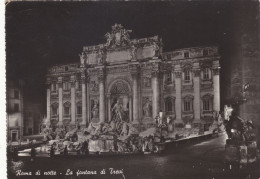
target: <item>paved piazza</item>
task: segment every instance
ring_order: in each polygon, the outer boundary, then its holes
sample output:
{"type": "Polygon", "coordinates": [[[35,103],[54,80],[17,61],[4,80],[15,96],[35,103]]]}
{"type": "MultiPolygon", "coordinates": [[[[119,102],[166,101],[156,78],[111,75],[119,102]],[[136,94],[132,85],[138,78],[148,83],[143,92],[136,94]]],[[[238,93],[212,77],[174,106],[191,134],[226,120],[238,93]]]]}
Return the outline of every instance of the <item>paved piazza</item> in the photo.
{"type": "Polygon", "coordinates": [[[221,133],[219,137],[206,141],[191,145],[182,146],[178,148],[167,150],[165,154],[159,155],[158,154],[152,155],[141,155],[93,156],[83,158],[76,156],[71,156],[68,158],[51,158],[37,157],[35,161],[31,162],[29,157],[20,157],[20,167],[16,170],[27,171],[32,171],[33,173],[40,169],[42,173],[45,171],[56,171],[56,174],[63,178],[65,178],[59,174],[65,175],[69,168],[73,172],[73,176],[64,176],[67,178],[115,178],[124,178],[128,179],[137,178],[143,179],[144,178],[210,178],[245,178],[249,176],[252,178],[259,178],[260,174],[259,169],[259,163],[251,167],[238,170],[233,165],[231,171],[229,168],[230,166],[224,163],[224,147],[226,136],[221,133]],[[87,170],[93,173],[76,177],[78,169],[82,173],[87,170]],[[100,173],[101,169],[106,169],[106,174],[102,175],[100,173]],[[116,174],[110,174],[110,168],[112,168],[116,174]],[[98,174],[93,174],[95,170],[98,174]]]}

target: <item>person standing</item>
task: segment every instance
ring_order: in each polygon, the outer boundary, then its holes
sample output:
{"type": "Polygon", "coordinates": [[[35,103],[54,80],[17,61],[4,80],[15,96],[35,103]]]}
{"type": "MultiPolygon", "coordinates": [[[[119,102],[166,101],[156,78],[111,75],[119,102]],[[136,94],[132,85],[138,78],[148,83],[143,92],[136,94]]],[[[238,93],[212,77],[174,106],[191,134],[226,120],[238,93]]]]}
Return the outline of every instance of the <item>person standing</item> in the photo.
{"type": "Polygon", "coordinates": [[[18,151],[16,147],[15,147],[13,151],[13,160],[16,161],[18,160],[18,151]]]}
{"type": "Polygon", "coordinates": [[[34,147],[32,145],[31,150],[31,160],[33,161],[35,159],[36,155],[36,151],[34,147]]]}
{"type": "Polygon", "coordinates": [[[51,147],[50,153],[50,157],[54,157],[55,153],[53,145],[51,147]]]}
{"type": "Polygon", "coordinates": [[[67,146],[65,146],[64,151],[64,155],[67,156],[68,155],[68,151],[67,146]]]}

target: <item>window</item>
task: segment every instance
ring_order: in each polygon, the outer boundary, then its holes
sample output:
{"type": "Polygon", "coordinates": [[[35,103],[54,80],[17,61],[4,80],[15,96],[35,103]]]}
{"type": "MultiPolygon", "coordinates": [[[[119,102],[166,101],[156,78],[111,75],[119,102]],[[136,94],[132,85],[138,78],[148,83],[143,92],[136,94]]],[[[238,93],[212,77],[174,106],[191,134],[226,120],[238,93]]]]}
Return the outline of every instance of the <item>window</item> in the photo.
{"type": "Polygon", "coordinates": [[[64,82],[63,85],[63,89],[66,90],[70,90],[70,83],[68,82],[64,82]]]}
{"type": "Polygon", "coordinates": [[[207,49],[204,49],[203,52],[203,56],[207,56],[209,53],[207,49]]]}
{"type": "Polygon", "coordinates": [[[186,112],[192,112],[193,110],[193,96],[189,96],[191,95],[184,97],[183,106],[183,111],[186,112]]]}
{"type": "Polygon", "coordinates": [[[82,115],[82,106],[77,106],[77,113],[78,115],[82,115]]]}
{"type": "Polygon", "coordinates": [[[63,112],[65,116],[68,115],[70,115],[70,103],[69,102],[65,102],[64,105],[64,111],[63,112]]]}
{"type": "Polygon", "coordinates": [[[185,58],[189,58],[189,52],[185,52],[184,55],[185,58]]]}
{"type": "Polygon", "coordinates": [[[205,111],[209,111],[210,109],[210,104],[209,100],[204,100],[203,103],[203,110],[205,111]]]}
{"type": "Polygon", "coordinates": [[[208,94],[202,97],[202,99],[203,111],[208,112],[208,111],[212,111],[212,95],[208,94]]]}
{"type": "Polygon", "coordinates": [[[170,72],[166,72],[165,75],[165,83],[167,84],[171,84],[172,82],[172,73],[170,72]]]}
{"type": "Polygon", "coordinates": [[[184,73],[184,81],[189,82],[191,79],[190,74],[190,70],[185,70],[184,73]]]}
{"type": "Polygon", "coordinates": [[[65,67],[65,71],[68,71],[68,67],[66,65],[65,67]]]}
{"type": "Polygon", "coordinates": [[[52,91],[56,91],[58,89],[56,87],[56,83],[52,83],[51,88],[52,91]]]}
{"type": "Polygon", "coordinates": [[[58,104],[54,103],[56,104],[53,104],[51,110],[52,108],[52,115],[54,116],[58,115],[58,104]]]}
{"type": "Polygon", "coordinates": [[[187,112],[191,111],[191,101],[184,101],[184,111],[187,112]]]}
{"type": "Polygon", "coordinates": [[[70,113],[70,108],[66,106],[64,108],[64,115],[69,115],[70,113]]]}
{"type": "Polygon", "coordinates": [[[81,116],[82,114],[82,105],[80,101],[78,104],[77,102],[77,115],[81,116]]]}
{"type": "Polygon", "coordinates": [[[19,104],[15,103],[14,106],[14,112],[19,112],[19,104]]]}
{"type": "Polygon", "coordinates": [[[19,99],[19,91],[18,90],[14,90],[14,97],[15,99],[19,99]]]}
{"type": "Polygon", "coordinates": [[[165,99],[165,110],[166,114],[172,114],[174,110],[174,108],[173,99],[170,97],[169,97],[165,99]]]}
{"type": "Polygon", "coordinates": [[[209,68],[205,68],[203,71],[203,79],[206,80],[210,79],[210,72],[209,68]]]}
{"type": "Polygon", "coordinates": [[[18,131],[17,130],[13,131],[12,129],[11,134],[11,141],[13,142],[18,140],[18,131]]]}

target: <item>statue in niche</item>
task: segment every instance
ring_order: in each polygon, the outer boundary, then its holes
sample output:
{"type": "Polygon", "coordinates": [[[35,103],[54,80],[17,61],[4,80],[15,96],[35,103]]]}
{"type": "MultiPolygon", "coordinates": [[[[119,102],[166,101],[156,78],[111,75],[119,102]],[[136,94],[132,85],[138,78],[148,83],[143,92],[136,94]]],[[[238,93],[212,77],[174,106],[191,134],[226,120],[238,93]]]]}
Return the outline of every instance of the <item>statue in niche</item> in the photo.
{"type": "Polygon", "coordinates": [[[150,87],[151,85],[151,79],[148,77],[143,77],[143,83],[145,87],[150,87]]]}
{"type": "Polygon", "coordinates": [[[90,87],[91,91],[97,91],[98,87],[98,83],[97,85],[96,81],[91,81],[90,83],[90,87]]]}
{"type": "Polygon", "coordinates": [[[91,111],[92,115],[92,119],[93,117],[94,119],[99,117],[99,114],[98,103],[96,100],[95,103],[91,111]]]}
{"type": "Polygon", "coordinates": [[[143,107],[143,111],[144,117],[150,117],[151,115],[152,107],[151,102],[148,98],[146,101],[146,102],[143,107]]]}
{"type": "Polygon", "coordinates": [[[112,108],[112,120],[115,120],[117,122],[121,122],[123,119],[123,106],[122,104],[118,99],[116,103],[112,108]]]}

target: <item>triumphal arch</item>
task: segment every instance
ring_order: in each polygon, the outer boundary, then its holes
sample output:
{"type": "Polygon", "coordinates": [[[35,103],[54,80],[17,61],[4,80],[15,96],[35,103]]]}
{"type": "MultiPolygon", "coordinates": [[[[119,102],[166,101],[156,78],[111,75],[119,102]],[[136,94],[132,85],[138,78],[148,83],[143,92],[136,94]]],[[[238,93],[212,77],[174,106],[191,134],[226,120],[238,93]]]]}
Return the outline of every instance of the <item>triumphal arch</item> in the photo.
{"type": "Polygon", "coordinates": [[[163,112],[164,119],[168,118],[175,123],[177,127],[182,127],[188,124],[195,127],[202,125],[207,125],[212,123],[215,115],[219,112],[220,108],[219,73],[219,56],[217,47],[198,47],[175,50],[171,52],[163,52],[163,46],[162,39],[157,36],[139,39],[130,39],[131,30],[125,30],[121,24],[115,24],[112,28],[111,32],[105,34],[106,43],[98,45],[83,47],[83,51],[79,56],[80,63],[59,65],[50,68],[47,75],[47,123],[52,125],[75,126],[87,126],[90,122],[95,123],[107,123],[120,120],[128,122],[138,126],[147,127],[155,123],[155,119],[159,112],[163,112]]]}

